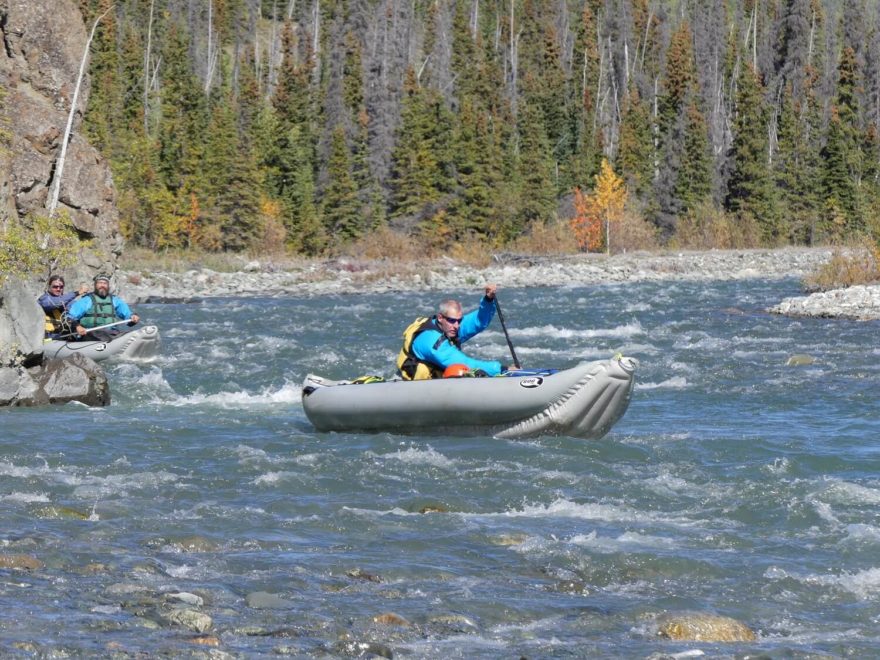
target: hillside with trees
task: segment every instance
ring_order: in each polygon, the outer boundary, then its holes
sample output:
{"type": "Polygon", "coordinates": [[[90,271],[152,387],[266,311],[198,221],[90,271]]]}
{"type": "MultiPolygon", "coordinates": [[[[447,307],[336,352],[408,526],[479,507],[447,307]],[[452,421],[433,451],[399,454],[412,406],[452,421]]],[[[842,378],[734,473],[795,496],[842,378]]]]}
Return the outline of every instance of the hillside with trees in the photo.
{"type": "Polygon", "coordinates": [[[92,45],[90,102],[85,118],[86,134],[110,161],[119,196],[122,229],[129,242],[149,249],[278,250],[305,255],[332,254],[356,242],[395,233],[431,250],[464,240],[501,248],[526,235],[564,223],[585,250],[619,248],[636,237],[687,246],[714,247],[832,244],[880,235],[880,14],[872,0],[493,0],[79,0],[88,26],[103,13],[92,45]]]}

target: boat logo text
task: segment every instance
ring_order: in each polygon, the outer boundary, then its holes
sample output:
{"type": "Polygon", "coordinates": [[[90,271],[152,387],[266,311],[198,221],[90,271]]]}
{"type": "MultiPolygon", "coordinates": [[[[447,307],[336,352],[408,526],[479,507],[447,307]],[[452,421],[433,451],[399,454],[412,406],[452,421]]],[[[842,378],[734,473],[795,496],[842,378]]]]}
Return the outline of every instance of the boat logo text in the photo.
{"type": "Polygon", "coordinates": [[[528,377],[520,380],[519,385],[525,388],[535,388],[540,386],[543,382],[543,378],[539,377],[528,377]]]}

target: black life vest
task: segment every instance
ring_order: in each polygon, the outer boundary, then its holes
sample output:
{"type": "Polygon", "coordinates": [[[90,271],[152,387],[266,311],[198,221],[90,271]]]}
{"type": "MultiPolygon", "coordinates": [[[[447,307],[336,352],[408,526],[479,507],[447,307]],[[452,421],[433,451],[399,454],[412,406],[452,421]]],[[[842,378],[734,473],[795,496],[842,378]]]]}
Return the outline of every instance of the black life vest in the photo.
{"type": "Polygon", "coordinates": [[[80,319],[79,323],[86,328],[92,328],[112,323],[119,320],[115,312],[112,295],[108,295],[106,298],[101,298],[93,293],[88,296],[90,296],[92,303],[91,309],[80,319]]]}
{"type": "Polygon", "coordinates": [[[427,330],[440,331],[440,336],[434,345],[435,351],[444,341],[448,341],[460,349],[460,340],[449,340],[440,329],[436,322],[436,317],[419,317],[405,329],[403,334],[404,342],[396,362],[399,374],[403,380],[422,380],[434,378],[442,378],[444,367],[418,358],[412,351],[412,345],[417,336],[427,330]]]}

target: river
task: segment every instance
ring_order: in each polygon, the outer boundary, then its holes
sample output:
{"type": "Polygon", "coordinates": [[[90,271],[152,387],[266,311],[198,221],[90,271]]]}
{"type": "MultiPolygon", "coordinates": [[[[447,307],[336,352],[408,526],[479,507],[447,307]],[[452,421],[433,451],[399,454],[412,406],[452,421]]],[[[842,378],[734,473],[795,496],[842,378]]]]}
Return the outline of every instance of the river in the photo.
{"type": "MultiPolygon", "coordinates": [[[[880,359],[877,323],[771,317],[762,309],[798,292],[797,281],[682,282],[499,290],[517,356],[526,367],[562,367],[623,352],[640,360],[632,404],[608,436],[598,441],[548,437],[532,441],[315,432],[302,412],[299,385],[309,371],[334,378],[373,374],[389,377],[403,327],[437,303],[437,294],[418,293],[215,299],[193,304],[139,305],[137,311],[162,332],[162,354],[152,362],[109,366],[113,403],[104,410],[75,406],[4,410],[0,467],[0,553],[29,555],[44,564],[33,571],[0,570],[0,655],[227,654],[238,656],[457,658],[534,658],[770,655],[774,657],[875,657],[880,651],[880,359]],[[657,637],[660,617],[689,611],[732,617],[754,630],[757,641],[726,644],[678,641],[657,637]],[[211,617],[205,625],[174,623],[167,617],[173,602],[211,617]],[[812,364],[786,365],[793,354],[809,354],[812,364]]],[[[474,355],[510,362],[498,320],[468,346],[474,355]]],[[[477,303],[479,284],[457,293],[468,309],[477,303]]]]}

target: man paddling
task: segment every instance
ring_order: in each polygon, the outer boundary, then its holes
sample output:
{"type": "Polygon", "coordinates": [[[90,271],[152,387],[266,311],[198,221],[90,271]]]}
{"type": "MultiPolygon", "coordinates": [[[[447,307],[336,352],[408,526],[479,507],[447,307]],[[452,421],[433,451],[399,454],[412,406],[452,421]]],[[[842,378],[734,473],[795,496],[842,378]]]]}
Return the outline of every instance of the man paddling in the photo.
{"type": "Polygon", "coordinates": [[[139,322],[139,316],[133,313],[129,307],[121,298],[110,294],[110,279],[105,275],[97,275],[94,279],[94,291],[74,302],[66,314],[71,321],[76,324],[75,329],[80,338],[96,339],[102,341],[107,341],[120,333],[114,328],[110,330],[100,330],[90,333],[90,329],[109,325],[121,320],[128,320],[130,325],[134,325],[139,322]]]}
{"type": "Polygon", "coordinates": [[[421,380],[442,377],[445,369],[454,364],[465,364],[472,372],[479,370],[492,377],[507,369],[499,362],[480,360],[467,356],[461,349],[461,345],[488,327],[495,315],[495,304],[496,284],[487,284],[478,308],[466,314],[462,314],[462,306],[457,300],[449,299],[440,303],[437,314],[431,317],[420,317],[407,327],[403,334],[404,342],[397,359],[398,374],[405,380],[421,380]]]}

